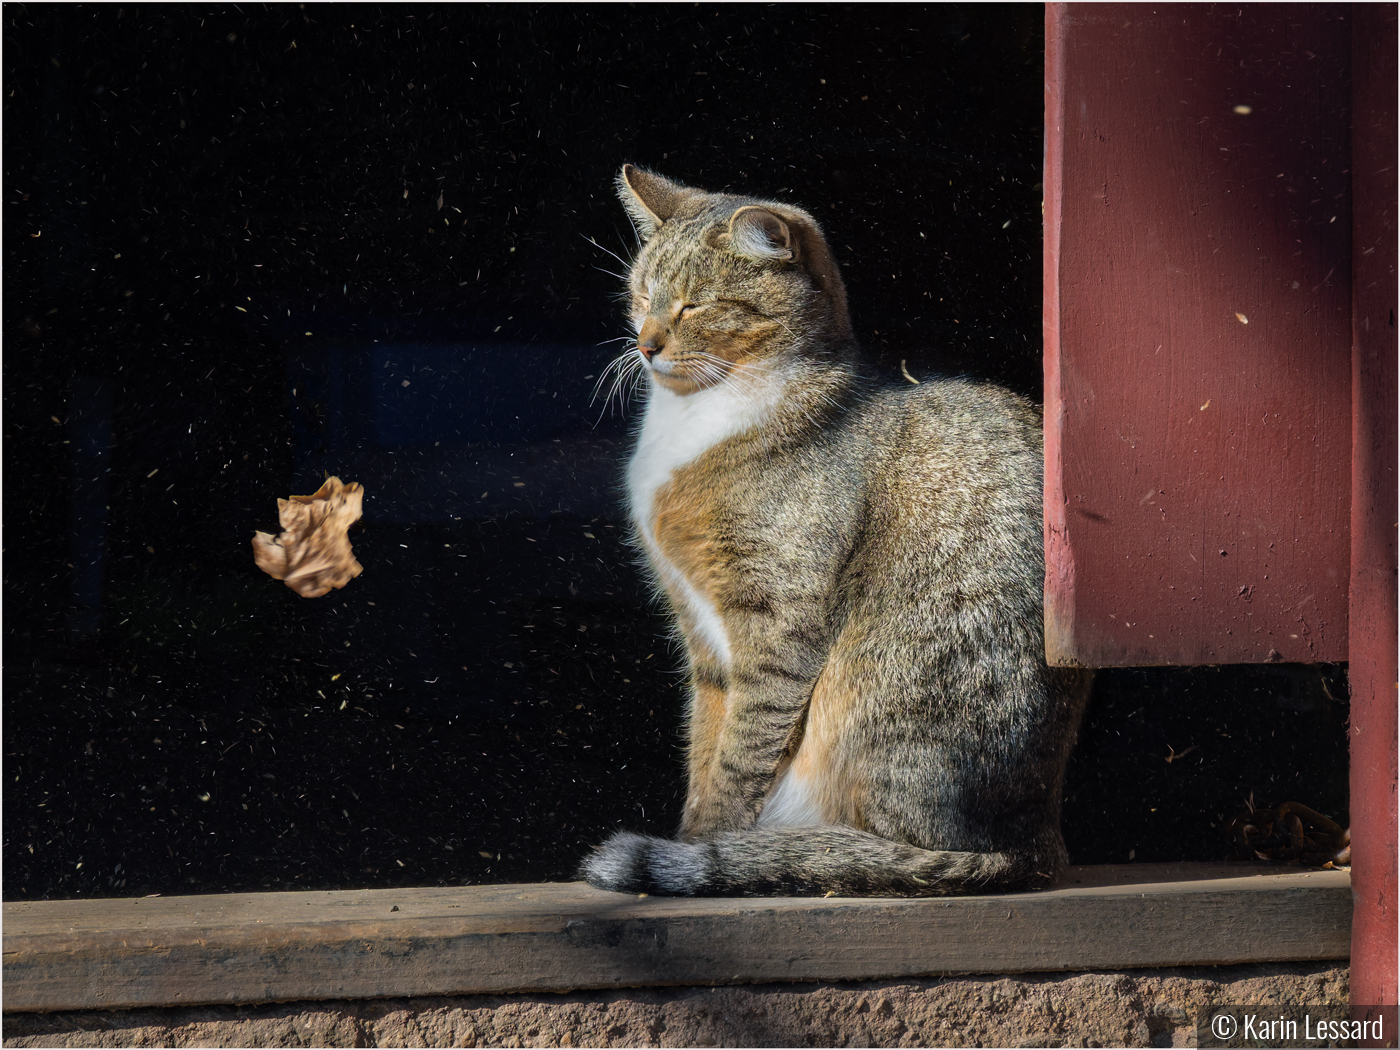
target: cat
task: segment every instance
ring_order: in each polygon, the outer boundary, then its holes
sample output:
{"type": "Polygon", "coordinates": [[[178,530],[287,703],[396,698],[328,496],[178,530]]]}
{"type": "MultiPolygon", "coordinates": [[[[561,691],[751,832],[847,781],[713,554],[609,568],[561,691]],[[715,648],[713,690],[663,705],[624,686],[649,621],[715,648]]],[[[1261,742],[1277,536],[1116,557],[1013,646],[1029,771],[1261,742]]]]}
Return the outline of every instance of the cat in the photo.
{"type": "Polygon", "coordinates": [[[1088,672],[1047,667],[1043,651],[1042,446],[1040,410],[1016,394],[986,383],[947,378],[883,388],[864,373],[839,269],[812,216],[786,204],[695,189],[626,164],[617,189],[642,241],[628,277],[636,341],[617,363],[650,387],[626,481],[637,542],[684,641],[689,678],[687,794],[677,840],[617,832],[582,862],[580,875],[598,888],[634,893],[689,895],[937,896],[1039,888],[1051,882],[1067,860],[1059,823],[1063,774],[1089,689],[1088,672]]]}

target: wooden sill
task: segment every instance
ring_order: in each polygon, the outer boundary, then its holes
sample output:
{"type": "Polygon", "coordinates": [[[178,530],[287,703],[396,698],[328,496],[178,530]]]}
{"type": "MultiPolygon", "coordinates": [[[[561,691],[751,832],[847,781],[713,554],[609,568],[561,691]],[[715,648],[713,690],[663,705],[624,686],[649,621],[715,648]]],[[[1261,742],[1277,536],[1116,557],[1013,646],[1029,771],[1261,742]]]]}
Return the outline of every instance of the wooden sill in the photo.
{"type": "Polygon", "coordinates": [[[842,981],[965,973],[1006,973],[1349,958],[1352,904],[1349,873],[1224,864],[1142,865],[1071,868],[1056,888],[1041,893],[926,900],[868,899],[679,899],[611,894],[578,883],[21,902],[3,904],[3,1009],[8,1012],[569,990],[688,984],[704,985],[783,981],[842,981]]]}

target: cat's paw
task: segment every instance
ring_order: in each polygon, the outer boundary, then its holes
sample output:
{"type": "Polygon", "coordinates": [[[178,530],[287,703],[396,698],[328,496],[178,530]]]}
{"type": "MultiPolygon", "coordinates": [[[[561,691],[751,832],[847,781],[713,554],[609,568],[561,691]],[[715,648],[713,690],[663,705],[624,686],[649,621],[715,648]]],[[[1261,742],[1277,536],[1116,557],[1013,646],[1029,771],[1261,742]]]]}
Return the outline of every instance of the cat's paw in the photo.
{"type": "Polygon", "coordinates": [[[747,830],[755,824],[758,814],[757,810],[744,804],[736,795],[715,793],[708,796],[689,800],[683,812],[679,835],[681,841],[690,842],[711,839],[723,833],[747,830]]]}
{"type": "Polygon", "coordinates": [[[625,893],[655,893],[671,895],[693,895],[705,883],[712,863],[705,846],[619,831],[583,860],[579,872],[580,876],[596,888],[625,893]]]}

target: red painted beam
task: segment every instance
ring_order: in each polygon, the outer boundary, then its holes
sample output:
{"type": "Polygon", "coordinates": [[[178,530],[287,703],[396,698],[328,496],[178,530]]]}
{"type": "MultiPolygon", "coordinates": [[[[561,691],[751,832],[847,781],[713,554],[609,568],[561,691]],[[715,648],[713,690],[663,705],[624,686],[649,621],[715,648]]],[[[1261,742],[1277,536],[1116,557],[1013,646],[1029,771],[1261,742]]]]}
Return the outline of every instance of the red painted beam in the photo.
{"type": "Polygon", "coordinates": [[[1353,6],[1353,426],[1350,583],[1351,803],[1354,908],[1350,995],[1356,1008],[1400,1002],[1397,981],[1397,738],[1397,356],[1396,159],[1397,8],[1389,4],[1357,4],[1353,6]]]}
{"type": "Polygon", "coordinates": [[[1050,4],[1047,10],[1045,226],[1046,652],[1052,663],[1097,666],[1347,660],[1351,414],[1351,238],[1348,122],[1351,37],[1347,5],[1050,4]]]}

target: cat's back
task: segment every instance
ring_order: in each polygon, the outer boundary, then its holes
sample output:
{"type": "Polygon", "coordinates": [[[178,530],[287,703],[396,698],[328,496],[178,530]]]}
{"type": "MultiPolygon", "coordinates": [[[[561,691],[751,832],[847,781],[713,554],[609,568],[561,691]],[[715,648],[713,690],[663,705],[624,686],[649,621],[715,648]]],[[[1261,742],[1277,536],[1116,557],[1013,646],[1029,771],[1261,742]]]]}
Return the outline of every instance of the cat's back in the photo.
{"type": "Polygon", "coordinates": [[[1043,582],[1042,495],[1043,464],[1041,414],[1033,403],[994,384],[962,379],[931,379],[918,384],[869,390],[851,417],[841,441],[844,458],[862,463],[864,483],[861,541],[849,564],[875,594],[897,593],[941,607],[951,597],[985,594],[1028,615],[1040,600],[1043,582]]]}
{"type": "Polygon", "coordinates": [[[875,484],[913,498],[936,495],[944,499],[989,498],[1000,492],[1016,503],[1032,497],[1038,512],[1043,465],[1042,416],[1036,404],[993,383],[959,378],[932,378],[919,383],[868,389],[850,418],[846,443],[852,454],[868,462],[875,484]]]}

